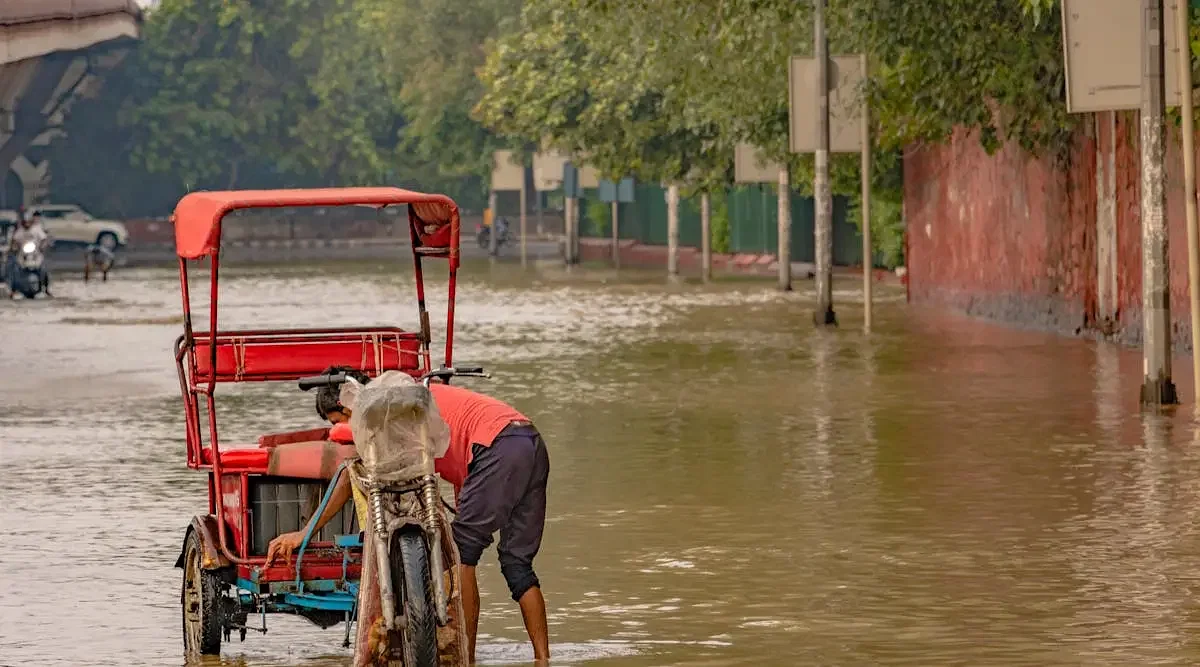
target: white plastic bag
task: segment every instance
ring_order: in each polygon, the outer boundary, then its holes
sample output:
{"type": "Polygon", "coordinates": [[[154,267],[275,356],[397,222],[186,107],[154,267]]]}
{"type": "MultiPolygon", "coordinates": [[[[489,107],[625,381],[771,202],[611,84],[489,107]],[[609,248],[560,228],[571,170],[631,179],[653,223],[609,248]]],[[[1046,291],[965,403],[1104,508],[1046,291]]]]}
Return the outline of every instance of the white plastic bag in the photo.
{"type": "Polygon", "coordinates": [[[350,425],[358,454],[367,473],[379,481],[400,482],[434,474],[433,460],[444,455],[449,446],[449,429],[441,417],[430,391],[406,373],[389,370],[364,386],[349,378],[343,385],[340,392],[340,402],[351,411],[350,425]]]}

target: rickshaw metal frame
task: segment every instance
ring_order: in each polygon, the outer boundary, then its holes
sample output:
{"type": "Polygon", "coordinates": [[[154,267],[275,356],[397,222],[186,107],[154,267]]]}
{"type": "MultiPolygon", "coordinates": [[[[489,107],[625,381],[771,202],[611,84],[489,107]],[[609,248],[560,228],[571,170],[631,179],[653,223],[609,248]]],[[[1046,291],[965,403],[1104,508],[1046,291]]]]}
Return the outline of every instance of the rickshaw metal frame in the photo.
{"type": "MultiPolygon", "coordinates": [[[[353,342],[354,337],[396,336],[396,365],[413,376],[431,370],[429,313],[426,307],[422,257],[446,258],[449,269],[444,367],[452,367],[454,308],[460,241],[461,222],[458,207],[449,197],[387,187],[371,188],[205,192],[192,192],[180,200],[172,217],[179,263],[184,332],[175,343],[175,359],[184,403],[188,468],[209,471],[208,514],[215,519],[215,527],[194,521],[188,531],[199,531],[205,546],[206,560],[218,565],[250,566],[254,571],[254,583],[283,582],[291,578],[284,567],[265,568],[265,557],[249,554],[249,474],[257,471],[223,467],[216,415],[215,392],[218,383],[294,380],[314,372],[311,367],[289,368],[286,362],[275,364],[272,372],[244,372],[245,348],[234,377],[223,376],[217,355],[225,339],[254,339],[265,348],[267,362],[278,362],[292,351],[286,344],[303,345],[353,342]],[[221,331],[218,327],[220,248],[223,218],[230,212],[244,209],[349,206],[369,206],[380,210],[388,206],[407,205],[420,330],[416,335],[417,354],[416,367],[404,368],[400,340],[414,341],[414,333],[388,327],[331,329],[316,328],[221,331]],[[194,331],[187,264],[208,257],[210,280],[208,331],[194,331]],[[241,506],[237,544],[229,545],[230,519],[220,498],[224,475],[239,474],[241,506]],[[200,409],[202,395],[207,415],[207,444],[202,435],[200,409]],[[197,350],[204,346],[207,359],[198,359],[197,350]],[[271,354],[271,344],[279,346],[276,354],[271,354]]],[[[336,579],[346,571],[344,562],[339,573],[332,572],[335,566],[313,566],[310,579],[336,579]]],[[[375,374],[385,370],[380,360],[380,343],[375,343],[375,374]]],[[[294,576],[301,578],[299,562],[294,576]]]]}

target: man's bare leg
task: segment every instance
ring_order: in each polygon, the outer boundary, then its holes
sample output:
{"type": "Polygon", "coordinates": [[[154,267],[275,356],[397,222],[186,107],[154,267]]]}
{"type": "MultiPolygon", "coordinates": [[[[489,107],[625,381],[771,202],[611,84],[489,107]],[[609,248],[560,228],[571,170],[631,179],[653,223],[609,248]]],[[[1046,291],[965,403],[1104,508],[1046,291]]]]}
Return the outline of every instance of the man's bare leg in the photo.
{"type": "Polygon", "coordinates": [[[519,601],[525,627],[530,638],[533,647],[535,662],[540,665],[548,664],[549,656],[548,624],[545,603],[540,587],[535,586],[524,593],[519,601]]]}
{"type": "Polygon", "coordinates": [[[464,615],[465,628],[468,639],[468,650],[469,664],[474,665],[475,661],[476,640],[479,617],[480,599],[475,566],[460,565],[459,569],[461,589],[461,599],[464,615]]]}

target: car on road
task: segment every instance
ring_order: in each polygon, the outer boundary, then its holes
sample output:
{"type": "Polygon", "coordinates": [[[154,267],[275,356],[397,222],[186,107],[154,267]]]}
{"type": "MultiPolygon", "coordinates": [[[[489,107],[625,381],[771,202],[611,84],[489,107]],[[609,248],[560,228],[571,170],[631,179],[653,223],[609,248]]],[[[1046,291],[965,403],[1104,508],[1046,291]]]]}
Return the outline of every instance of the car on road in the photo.
{"type": "MultiPolygon", "coordinates": [[[[110,251],[114,251],[128,242],[128,232],[124,224],[116,221],[97,219],[77,205],[63,204],[43,204],[31,206],[26,209],[26,215],[41,214],[42,224],[56,245],[87,245],[96,244],[110,251]]],[[[16,213],[12,211],[0,211],[0,220],[12,224],[16,219],[16,213]]]]}

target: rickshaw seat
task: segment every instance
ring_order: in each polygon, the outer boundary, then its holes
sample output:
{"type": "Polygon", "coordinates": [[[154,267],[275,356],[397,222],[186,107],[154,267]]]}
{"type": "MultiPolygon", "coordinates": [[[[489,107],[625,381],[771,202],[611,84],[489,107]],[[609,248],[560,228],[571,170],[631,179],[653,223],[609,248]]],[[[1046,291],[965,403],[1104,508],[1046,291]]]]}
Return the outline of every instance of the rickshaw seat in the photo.
{"type": "MultiPolygon", "coordinates": [[[[243,472],[301,479],[330,479],[343,460],[357,455],[353,445],[344,445],[322,440],[315,441],[286,443],[270,447],[238,448],[222,449],[220,453],[222,470],[229,472],[243,472]]],[[[204,448],[201,455],[202,463],[209,466],[212,462],[211,448],[204,448]]]]}
{"type": "MultiPolygon", "coordinates": [[[[358,329],[277,331],[218,331],[216,338],[216,382],[278,381],[293,380],[321,373],[330,366],[346,366],[374,375],[390,370],[404,371],[415,376],[421,373],[421,335],[390,326],[358,329]]],[[[196,367],[195,382],[204,383],[212,368],[209,333],[201,332],[194,335],[196,367]]]]}

